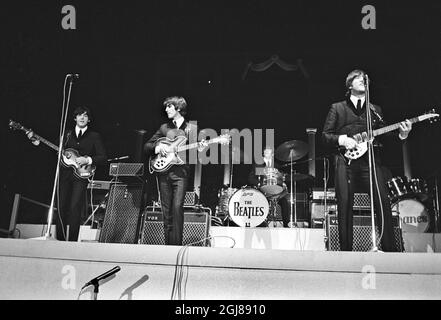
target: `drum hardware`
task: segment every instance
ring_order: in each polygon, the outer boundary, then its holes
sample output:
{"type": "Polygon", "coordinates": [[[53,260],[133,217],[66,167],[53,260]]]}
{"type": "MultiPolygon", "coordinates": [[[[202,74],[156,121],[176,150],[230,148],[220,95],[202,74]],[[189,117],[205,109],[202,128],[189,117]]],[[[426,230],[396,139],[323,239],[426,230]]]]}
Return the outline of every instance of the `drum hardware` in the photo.
{"type": "Polygon", "coordinates": [[[300,176],[293,169],[293,162],[300,159],[305,156],[308,152],[308,144],[302,141],[296,140],[291,140],[293,141],[288,141],[282,144],[276,149],[275,156],[278,160],[286,162],[289,161],[290,173],[289,177],[290,185],[290,203],[294,205],[294,221],[293,218],[293,209],[291,204],[290,213],[290,219],[289,226],[290,228],[297,227],[297,199],[296,195],[297,187],[297,181],[304,179],[296,178],[296,173],[298,178],[300,176]],[[294,194],[294,200],[293,197],[293,192],[294,194]]]}
{"type": "Polygon", "coordinates": [[[387,181],[387,185],[389,193],[389,198],[393,203],[398,201],[402,199],[410,198],[414,198],[419,200],[423,202],[428,200],[429,196],[428,195],[429,193],[426,181],[419,178],[415,178],[407,179],[407,177],[402,177],[398,176],[390,179],[387,181]]]}

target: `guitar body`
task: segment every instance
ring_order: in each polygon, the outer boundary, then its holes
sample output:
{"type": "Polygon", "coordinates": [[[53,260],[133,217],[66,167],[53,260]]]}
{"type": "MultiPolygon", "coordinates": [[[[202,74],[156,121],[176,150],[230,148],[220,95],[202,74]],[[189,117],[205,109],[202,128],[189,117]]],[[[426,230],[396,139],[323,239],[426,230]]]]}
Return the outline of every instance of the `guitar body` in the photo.
{"type": "MultiPolygon", "coordinates": [[[[174,165],[183,165],[184,161],[179,157],[179,152],[173,152],[175,153],[170,153],[163,157],[160,153],[155,156],[150,158],[149,164],[151,172],[163,172],[167,170],[174,165]]],[[[168,146],[174,150],[176,150],[181,146],[185,145],[187,138],[184,136],[178,136],[172,139],[165,137],[158,139],[157,145],[163,144],[168,146]]]]}
{"type": "Polygon", "coordinates": [[[62,157],[62,161],[61,161],[63,166],[72,168],[75,176],[82,179],[87,179],[93,176],[95,172],[96,168],[94,165],[86,165],[80,166],[76,163],[76,159],[80,156],[77,150],[69,148],[63,151],[62,157]]]}
{"type": "Polygon", "coordinates": [[[352,160],[357,159],[364,155],[367,151],[368,147],[367,146],[367,140],[366,142],[358,143],[356,147],[352,149],[346,149],[344,155],[348,160],[352,160]]]}

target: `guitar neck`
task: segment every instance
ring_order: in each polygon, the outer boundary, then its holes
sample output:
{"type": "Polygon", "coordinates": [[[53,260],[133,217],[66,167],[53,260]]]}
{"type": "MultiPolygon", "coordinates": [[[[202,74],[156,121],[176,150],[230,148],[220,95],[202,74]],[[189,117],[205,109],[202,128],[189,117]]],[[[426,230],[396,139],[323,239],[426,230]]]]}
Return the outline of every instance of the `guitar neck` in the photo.
{"type": "MultiPolygon", "coordinates": [[[[396,123],[394,124],[377,129],[373,131],[373,135],[374,137],[380,135],[393,131],[399,129],[400,123],[396,123]]],[[[420,121],[419,117],[415,117],[408,120],[412,123],[415,123],[420,121]]]]}
{"type": "MultiPolygon", "coordinates": [[[[48,146],[56,151],[60,150],[58,149],[60,148],[46,139],[34,133],[32,137],[39,140],[48,146]]],[[[27,132],[30,130],[24,129],[22,129],[23,131],[27,132]]]]}
{"type": "MultiPolygon", "coordinates": [[[[177,148],[177,152],[185,151],[188,150],[193,149],[199,147],[199,143],[197,141],[196,143],[192,143],[187,145],[181,146],[177,148]]],[[[206,143],[210,144],[215,143],[218,141],[211,140],[206,143]]]]}

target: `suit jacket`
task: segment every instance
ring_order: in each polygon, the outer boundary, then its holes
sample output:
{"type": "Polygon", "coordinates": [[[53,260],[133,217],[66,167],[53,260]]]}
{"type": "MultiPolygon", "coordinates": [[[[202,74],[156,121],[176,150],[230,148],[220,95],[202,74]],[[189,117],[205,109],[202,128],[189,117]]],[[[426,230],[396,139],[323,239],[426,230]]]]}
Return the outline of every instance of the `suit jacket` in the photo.
{"type": "MultiPolygon", "coordinates": [[[[154,150],[157,144],[158,139],[163,137],[167,137],[172,139],[178,136],[186,136],[189,140],[191,136],[197,139],[197,127],[190,123],[185,120],[178,130],[172,121],[162,124],[152,137],[145,143],[144,148],[145,153],[146,152],[147,156],[151,156],[155,155],[154,150]]],[[[185,169],[189,170],[189,164],[184,165],[185,169]]]]}
{"type": "MultiPolygon", "coordinates": [[[[339,135],[348,135],[349,137],[367,130],[366,123],[366,103],[362,106],[361,110],[357,110],[349,98],[346,100],[332,104],[328,113],[322,132],[322,140],[326,148],[331,150],[337,152],[339,147],[338,140],[339,135]]],[[[382,110],[378,105],[371,104],[372,128],[377,129],[386,125],[386,123],[383,118],[382,110]]],[[[379,139],[375,137],[374,146],[381,146],[379,139]]]]}
{"type": "MultiPolygon", "coordinates": [[[[65,137],[64,144],[64,149],[71,148],[77,150],[81,156],[87,156],[91,157],[92,161],[92,165],[101,165],[106,164],[107,156],[100,134],[89,129],[88,128],[80,139],[78,139],[75,133],[75,130],[69,130],[65,137]]],[[[63,180],[71,177],[72,173],[72,169],[60,166],[61,170],[61,176],[63,180]]],[[[81,182],[85,183],[88,181],[82,178],[81,182]]]]}

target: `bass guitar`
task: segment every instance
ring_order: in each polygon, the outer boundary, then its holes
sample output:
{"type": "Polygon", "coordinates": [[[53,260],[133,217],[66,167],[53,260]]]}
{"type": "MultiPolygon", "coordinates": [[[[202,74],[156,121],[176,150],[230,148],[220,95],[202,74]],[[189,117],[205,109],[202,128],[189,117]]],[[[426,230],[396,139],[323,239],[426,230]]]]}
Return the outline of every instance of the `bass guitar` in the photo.
{"type": "MultiPolygon", "coordinates": [[[[77,150],[70,148],[62,150],[61,162],[63,166],[72,168],[75,176],[82,179],[88,179],[94,175],[96,168],[94,165],[81,165],[81,166],[76,163],[76,159],[80,156],[77,150]]],[[[33,138],[42,142],[54,150],[58,152],[60,148],[46,139],[34,133],[33,138]]],[[[10,129],[21,130],[28,134],[31,130],[23,126],[19,123],[10,119],[9,124],[10,129]]]]}

